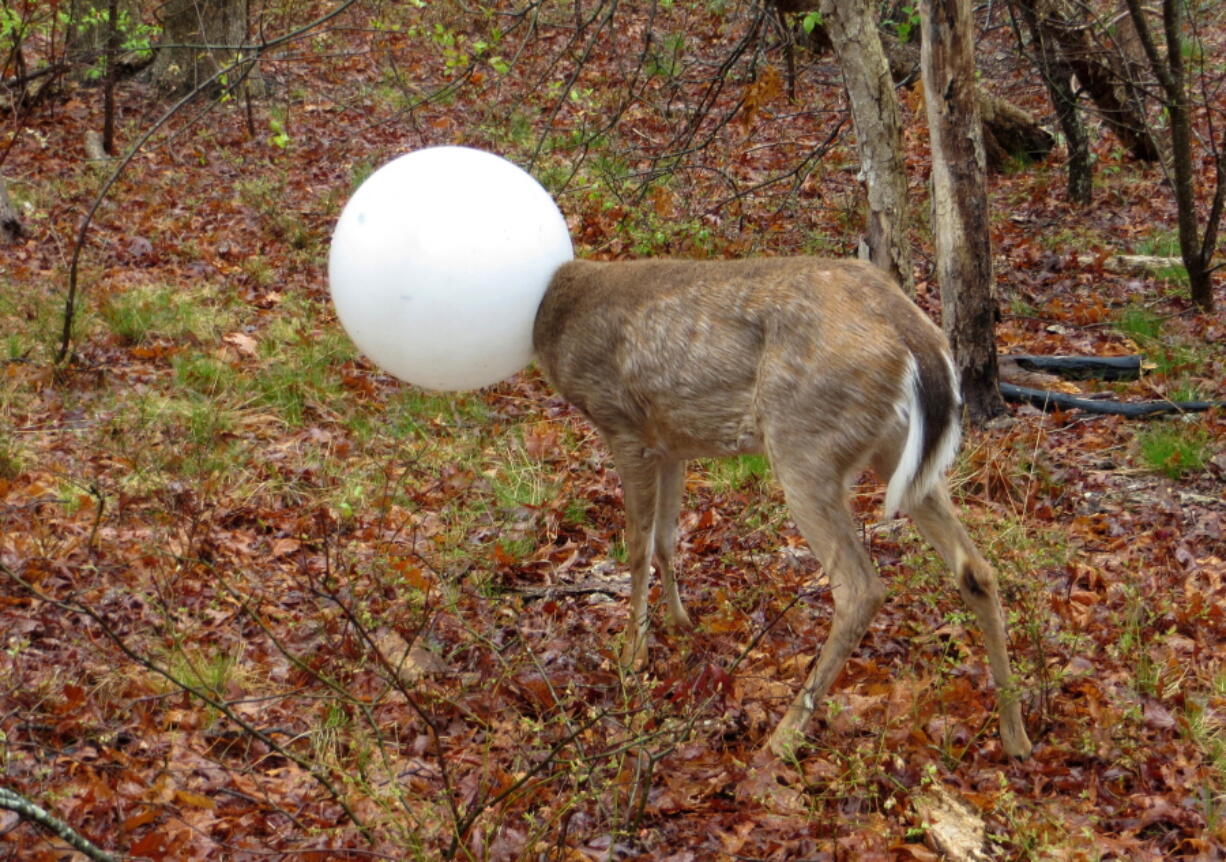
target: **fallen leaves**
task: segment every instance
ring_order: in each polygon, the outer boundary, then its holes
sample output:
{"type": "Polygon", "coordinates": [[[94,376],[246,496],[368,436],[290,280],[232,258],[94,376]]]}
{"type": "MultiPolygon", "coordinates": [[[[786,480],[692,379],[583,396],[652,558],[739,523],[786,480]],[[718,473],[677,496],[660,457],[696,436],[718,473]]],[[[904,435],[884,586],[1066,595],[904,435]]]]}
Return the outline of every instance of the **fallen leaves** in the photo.
{"type": "MultiPolygon", "coordinates": [[[[1005,425],[969,434],[956,489],[1005,584],[1025,715],[1039,746],[1031,762],[1010,763],[994,740],[994,701],[977,642],[940,562],[900,525],[877,525],[878,484],[857,487],[855,509],[891,597],[815,720],[796,763],[761,758],[761,746],[809,669],[829,625],[830,587],[769,482],[734,483],[697,464],[687,485],[679,579],[698,630],[683,635],[654,624],[649,665],[638,674],[619,669],[616,656],[627,613],[620,490],[607,455],[589,429],[530,372],[485,391],[447,400],[404,389],[343,348],[316,349],[341,340],[324,292],[327,227],[358,167],[458,132],[478,147],[516,147],[492,131],[523,119],[529,139],[582,137],[621,75],[625,45],[647,38],[641,11],[622,4],[626,38],[595,42],[586,76],[553,114],[551,52],[577,36],[569,6],[561,26],[546,3],[517,74],[486,78],[442,104],[417,104],[409,126],[380,114],[391,68],[412,89],[442,68],[431,32],[339,30],[329,65],[267,58],[274,79],[300,79],[312,97],[291,116],[294,145],[271,156],[230,104],[215,105],[208,126],[176,129],[180,150],[156,147],[119,191],[124,227],[107,206],[90,259],[100,273],[77,365],[60,376],[41,357],[64,248],[94,183],[61,155],[98,116],[88,92],[30,115],[6,165],[51,196],[3,273],[21,288],[2,308],[11,357],[0,362],[0,562],[36,591],[0,575],[0,716],[6,781],[57,808],[76,827],[130,854],[159,859],[464,855],[482,859],[818,859],[1053,858],[1212,859],[1226,841],[1221,805],[1221,643],[1226,642],[1221,453],[1203,472],[1176,485],[1134,468],[1129,423],[1018,410],[1005,425]],[[161,331],[116,333],[101,314],[138,291],[142,315],[170,303],[161,331]],[[203,357],[222,383],[214,389],[178,370],[203,357]],[[969,838],[937,838],[955,820],[969,838]]],[[[562,202],[576,243],[588,257],[769,254],[854,247],[856,183],[845,148],[790,182],[726,202],[736,185],[783,175],[832,128],[842,107],[821,66],[800,65],[796,105],[768,45],[755,78],[734,69],[716,107],[735,131],[665,179],[651,153],[684,133],[699,92],[687,78],[646,80],[609,135],[634,156],[622,166],[593,150],[601,170],[653,177],[649,185],[612,196],[595,173],[570,178],[562,202]]],[[[1121,354],[1135,349],[1110,326],[1122,303],[1153,300],[1151,285],[1077,262],[1078,249],[1052,249],[1041,226],[1113,219],[1123,236],[1165,219],[1144,176],[1112,189],[1112,207],[1070,212],[1047,171],[1000,177],[992,193],[1010,217],[997,227],[1003,347],[1013,352],[1121,354]]],[[[659,24],[702,37],[686,48],[714,69],[739,18],[696,4],[658,4],[659,24]]],[[[1165,296],[1172,327],[1208,346],[1200,383],[1212,391],[1226,374],[1221,320],[1190,317],[1165,296]]],[[[60,850],[5,813],[0,843],[21,859],[60,850]]],[[[1171,386],[1156,366],[1119,394],[1146,398],[1171,386]]],[[[429,11],[465,38],[482,36],[480,16],[446,16],[438,3],[429,11]]],[[[912,168],[925,170],[921,129],[907,127],[912,168]]],[[[567,150],[544,150],[539,165],[554,172],[567,150]]],[[[1226,433],[1217,415],[1204,417],[1211,440],[1226,433]]],[[[934,306],[936,287],[921,277],[920,300],[934,306]]]]}

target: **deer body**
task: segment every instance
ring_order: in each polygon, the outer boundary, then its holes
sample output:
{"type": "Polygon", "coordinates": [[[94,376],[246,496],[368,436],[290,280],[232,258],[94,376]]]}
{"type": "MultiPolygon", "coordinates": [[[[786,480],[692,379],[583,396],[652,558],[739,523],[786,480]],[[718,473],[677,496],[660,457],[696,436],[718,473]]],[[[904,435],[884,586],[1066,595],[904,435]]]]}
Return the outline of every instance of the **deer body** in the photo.
{"type": "Polygon", "coordinates": [[[950,503],[943,475],[958,446],[957,379],[943,334],[884,273],[864,261],[780,258],[733,261],[652,260],[605,263],[575,260],[558,268],[536,314],[533,339],[541,370],[554,387],[596,426],[610,450],[624,487],[632,604],[621,661],[634,665],[646,658],[648,578],[653,559],[662,581],[669,623],[690,626],[676,587],[673,562],[686,459],[765,452],[783,488],[791,514],[830,578],[835,604],[830,633],[812,671],[768,743],[777,754],[791,750],[884,600],[884,588],[860,540],[846,500],[850,482],[867,463],[888,480],[886,514],[905,509],[955,573],[961,593],[980,621],[999,698],[1005,752],[1023,757],[1031,751],[1012,684],[994,572],[969,540],[950,503]]]}

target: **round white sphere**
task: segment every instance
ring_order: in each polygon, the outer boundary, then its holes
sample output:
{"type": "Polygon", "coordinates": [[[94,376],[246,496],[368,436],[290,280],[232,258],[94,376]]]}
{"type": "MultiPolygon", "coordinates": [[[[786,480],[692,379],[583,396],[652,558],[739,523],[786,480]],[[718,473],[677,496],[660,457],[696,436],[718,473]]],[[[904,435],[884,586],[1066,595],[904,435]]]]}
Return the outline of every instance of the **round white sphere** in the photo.
{"type": "Polygon", "coordinates": [[[567,226],[553,199],[528,173],[499,156],[465,147],[447,146],[414,151],[387,163],[365,180],[344,207],[333,234],[329,260],[329,279],[332,298],[342,325],[359,349],[381,368],[404,381],[433,390],[470,390],[496,383],[528,365],[533,356],[532,329],[537,308],[556,268],[574,256],[567,226]]]}

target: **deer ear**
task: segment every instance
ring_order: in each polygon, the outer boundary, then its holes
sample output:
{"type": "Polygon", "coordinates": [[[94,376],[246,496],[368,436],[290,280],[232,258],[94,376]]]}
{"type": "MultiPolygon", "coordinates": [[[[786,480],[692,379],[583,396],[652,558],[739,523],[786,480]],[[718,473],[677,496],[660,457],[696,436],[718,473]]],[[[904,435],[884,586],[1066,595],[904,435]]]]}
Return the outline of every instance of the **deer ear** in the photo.
{"type": "Polygon", "coordinates": [[[555,269],[574,255],[566,224],[551,196],[525,171],[496,155],[468,148],[447,146],[418,150],[391,161],[366,179],[345,206],[333,234],[329,262],[331,294],[343,327],[362,352],[387,372],[410,383],[436,390],[474,389],[494,383],[527,366],[532,357],[532,328],[537,308],[555,269]]]}

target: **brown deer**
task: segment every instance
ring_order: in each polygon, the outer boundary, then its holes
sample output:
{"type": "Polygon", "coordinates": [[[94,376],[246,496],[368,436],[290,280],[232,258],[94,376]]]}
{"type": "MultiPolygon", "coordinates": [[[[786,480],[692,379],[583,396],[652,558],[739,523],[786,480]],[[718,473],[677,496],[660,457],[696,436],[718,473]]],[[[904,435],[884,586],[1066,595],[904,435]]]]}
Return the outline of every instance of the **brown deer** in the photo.
{"type": "Polygon", "coordinates": [[[979,619],[997,692],[1004,752],[1022,758],[1031,752],[1011,671],[995,574],[956,518],[944,476],[958,446],[960,395],[945,336],[884,273],[865,261],[780,258],[725,261],[568,262],[555,273],[535,317],[534,344],[544,377],[594,424],[610,449],[624,489],[632,599],[621,662],[632,667],[646,658],[649,572],[653,559],[663,583],[667,620],[674,626],[689,627],[672,568],[686,459],[765,452],[785,494],[792,516],[830,578],[835,607],[829,636],[807,679],[768,742],[780,756],[796,749],[813,714],[884,601],[885,589],[858,535],[846,498],[850,483],[867,463],[887,481],[886,515],[905,510],[954,572],[961,595],[979,619]]]}

